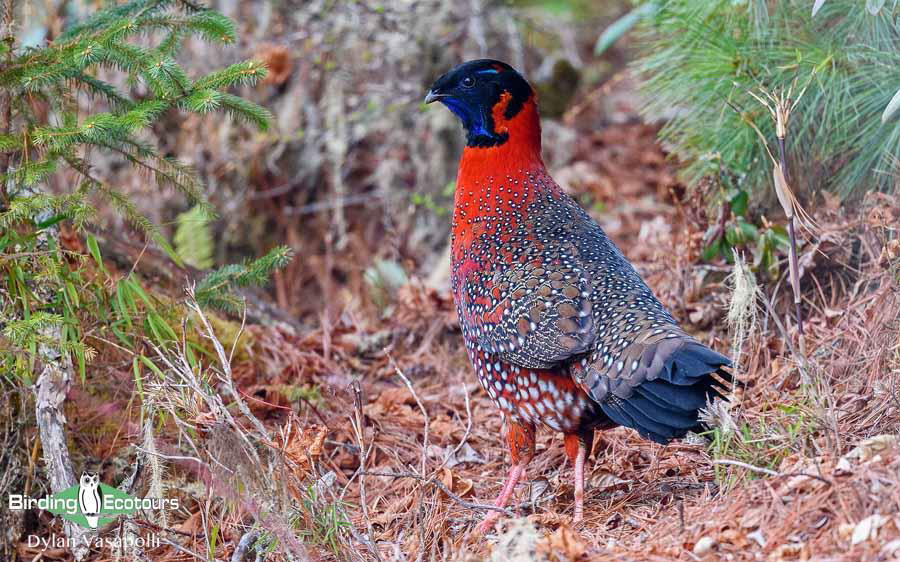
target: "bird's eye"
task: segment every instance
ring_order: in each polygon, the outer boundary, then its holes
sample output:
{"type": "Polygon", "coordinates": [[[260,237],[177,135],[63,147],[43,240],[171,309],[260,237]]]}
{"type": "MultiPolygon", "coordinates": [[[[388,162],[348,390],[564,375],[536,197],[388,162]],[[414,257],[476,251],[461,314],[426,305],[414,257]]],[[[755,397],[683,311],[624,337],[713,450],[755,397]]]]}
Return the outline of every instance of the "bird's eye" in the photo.
{"type": "Polygon", "coordinates": [[[461,84],[462,88],[472,88],[475,84],[475,80],[472,76],[467,76],[462,79],[461,84]]]}

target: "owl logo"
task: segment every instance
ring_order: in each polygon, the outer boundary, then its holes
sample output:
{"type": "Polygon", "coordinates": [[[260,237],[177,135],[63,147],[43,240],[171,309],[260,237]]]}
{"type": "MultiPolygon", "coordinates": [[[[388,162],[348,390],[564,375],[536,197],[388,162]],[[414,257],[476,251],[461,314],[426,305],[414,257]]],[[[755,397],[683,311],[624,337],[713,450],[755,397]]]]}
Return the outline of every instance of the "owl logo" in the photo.
{"type": "Polygon", "coordinates": [[[79,507],[81,512],[85,517],[91,529],[96,529],[98,525],[98,516],[100,512],[102,504],[102,492],[99,488],[99,474],[86,472],[81,475],[80,480],[78,496],[79,507]]]}

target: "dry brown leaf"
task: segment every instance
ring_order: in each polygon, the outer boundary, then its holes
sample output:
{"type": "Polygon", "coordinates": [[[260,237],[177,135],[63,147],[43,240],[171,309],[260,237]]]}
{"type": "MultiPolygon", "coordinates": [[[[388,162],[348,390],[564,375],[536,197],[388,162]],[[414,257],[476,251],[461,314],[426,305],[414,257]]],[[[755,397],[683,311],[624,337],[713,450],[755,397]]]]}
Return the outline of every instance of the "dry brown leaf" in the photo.
{"type": "Polygon", "coordinates": [[[282,452],[293,475],[300,482],[304,482],[322,453],[324,441],[328,433],[327,427],[317,424],[303,425],[297,417],[293,415],[279,429],[269,445],[282,452]]]}
{"type": "Polygon", "coordinates": [[[536,547],[537,552],[546,556],[549,560],[570,561],[575,561],[585,556],[588,550],[588,546],[579,533],[574,530],[567,524],[562,524],[552,533],[539,540],[536,547]]]}
{"type": "Polygon", "coordinates": [[[385,411],[389,411],[392,406],[400,404],[407,404],[411,405],[415,404],[415,400],[408,388],[404,387],[388,388],[380,393],[376,401],[376,403],[383,407],[385,411]]]}
{"type": "MultiPolygon", "coordinates": [[[[450,468],[444,467],[442,470],[440,479],[443,485],[459,497],[464,497],[472,493],[474,488],[474,484],[472,480],[458,477],[450,468]]],[[[446,495],[442,490],[442,494],[446,495]]]]}

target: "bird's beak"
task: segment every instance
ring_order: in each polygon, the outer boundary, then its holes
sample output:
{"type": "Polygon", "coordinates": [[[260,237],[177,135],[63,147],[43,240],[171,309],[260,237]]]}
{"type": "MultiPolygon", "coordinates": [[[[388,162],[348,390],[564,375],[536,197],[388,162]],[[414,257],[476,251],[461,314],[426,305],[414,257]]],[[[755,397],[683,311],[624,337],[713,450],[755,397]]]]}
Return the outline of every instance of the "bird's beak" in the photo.
{"type": "Polygon", "coordinates": [[[424,100],[424,104],[429,104],[433,102],[438,100],[439,98],[446,97],[446,94],[437,93],[433,90],[429,90],[424,100]]]}

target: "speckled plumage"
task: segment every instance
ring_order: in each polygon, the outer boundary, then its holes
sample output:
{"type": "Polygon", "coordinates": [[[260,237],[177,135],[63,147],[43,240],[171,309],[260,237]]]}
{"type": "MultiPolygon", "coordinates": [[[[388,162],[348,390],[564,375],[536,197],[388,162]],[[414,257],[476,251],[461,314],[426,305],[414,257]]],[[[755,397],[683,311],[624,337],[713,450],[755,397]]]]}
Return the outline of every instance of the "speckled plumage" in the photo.
{"type": "Polygon", "coordinates": [[[534,428],[541,425],[566,434],[566,449],[573,461],[583,461],[585,448],[594,429],[622,425],[636,429],[644,437],[664,443],[698,427],[698,410],[717,394],[714,372],[725,378],[728,359],[686,335],[604,231],[551,179],[540,157],[540,127],[534,95],[518,73],[498,61],[474,61],[460,66],[438,80],[429,98],[454,97],[448,105],[460,117],[469,134],[458,175],[452,233],[452,288],[467,350],[482,386],[507,418],[514,469],[498,503],[503,503],[533,453],[534,428]]]}

